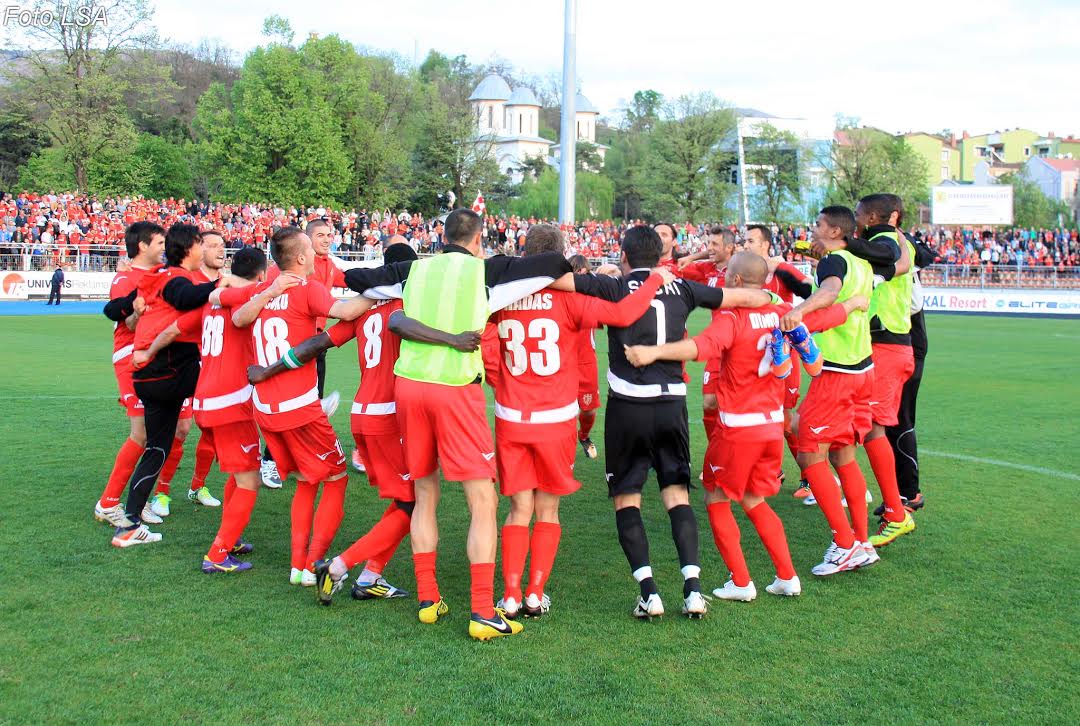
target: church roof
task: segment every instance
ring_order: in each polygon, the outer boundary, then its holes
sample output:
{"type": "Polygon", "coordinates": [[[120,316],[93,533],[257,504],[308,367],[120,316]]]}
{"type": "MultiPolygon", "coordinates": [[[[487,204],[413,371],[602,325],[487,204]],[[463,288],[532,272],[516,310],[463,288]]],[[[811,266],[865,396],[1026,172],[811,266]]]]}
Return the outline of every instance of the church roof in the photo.
{"type": "Polygon", "coordinates": [[[592,104],[582,93],[576,94],[575,109],[576,113],[592,113],[599,114],[599,109],[592,104]]]}
{"type": "Polygon", "coordinates": [[[487,100],[492,100],[505,101],[511,97],[511,91],[510,87],[502,77],[493,73],[484,78],[469,97],[468,101],[487,100]]]}
{"type": "Polygon", "coordinates": [[[539,107],[540,105],[535,95],[531,89],[523,86],[515,88],[506,105],[529,106],[539,107]]]}

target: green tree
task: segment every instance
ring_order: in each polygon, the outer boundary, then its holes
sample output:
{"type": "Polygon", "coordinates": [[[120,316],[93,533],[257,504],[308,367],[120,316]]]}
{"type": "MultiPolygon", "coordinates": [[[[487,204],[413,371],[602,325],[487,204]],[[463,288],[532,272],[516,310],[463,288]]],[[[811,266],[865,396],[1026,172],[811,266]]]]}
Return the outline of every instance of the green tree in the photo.
{"type": "Polygon", "coordinates": [[[177,198],[191,199],[193,195],[193,177],[191,165],[182,146],[162,137],[149,134],[141,134],[133,155],[149,162],[150,176],[146,183],[138,190],[140,194],[154,199],[177,198]]]}
{"type": "Polygon", "coordinates": [[[0,189],[10,190],[15,186],[19,178],[19,167],[27,163],[31,156],[43,149],[48,144],[48,131],[38,124],[34,123],[29,112],[24,108],[13,107],[0,112],[0,189]]]}
{"type": "Polygon", "coordinates": [[[575,165],[578,172],[585,171],[590,171],[594,172],[599,170],[603,163],[596,145],[585,141],[578,140],[575,149],[575,165]]]}
{"type": "Polygon", "coordinates": [[[262,35],[270,40],[271,45],[275,43],[287,46],[291,46],[295,34],[288,20],[277,14],[273,14],[263,20],[262,35]]]}
{"type": "Polygon", "coordinates": [[[351,176],[346,197],[349,202],[367,208],[397,207],[406,201],[411,180],[409,153],[415,142],[417,84],[413,79],[398,72],[388,57],[360,55],[352,45],[334,35],[325,38],[308,40],[300,49],[305,65],[317,74],[319,86],[336,122],[351,166],[351,176]]]}
{"type": "MultiPolygon", "coordinates": [[[[558,213],[559,179],[557,172],[548,167],[535,179],[527,179],[517,188],[518,196],[511,201],[510,208],[515,215],[545,219],[556,218],[558,213]]],[[[581,218],[598,218],[603,219],[610,218],[614,193],[614,187],[611,180],[599,174],[585,171],[576,173],[575,206],[581,218]]]]}
{"type": "Polygon", "coordinates": [[[754,187],[753,202],[757,219],[770,223],[791,221],[786,218],[788,212],[800,202],[801,174],[799,140],[792,132],[778,129],[767,122],[757,126],[753,137],[744,139],[745,164],[747,171],[747,181],[754,187]]]}
{"type": "Polygon", "coordinates": [[[891,193],[899,195],[903,199],[908,219],[915,220],[915,210],[927,202],[929,195],[928,171],[925,160],[901,137],[894,137],[880,130],[871,128],[849,128],[838,130],[838,141],[832,145],[828,158],[822,160],[822,166],[828,170],[830,185],[828,202],[852,207],[864,196],[874,193],[891,193]]]}
{"type": "Polygon", "coordinates": [[[57,146],[42,149],[29,157],[24,165],[19,168],[18,188],[22,190],[59,192],[76,188],[73,168],[68,162],[65,150],[57,146]]]}
{"type": "Polygon", "coordinates": [[[663,117],[648,133],[648,152],[643,163],[642,194],[643,208],[660,217],[695,220],[720,217],[731,186],[724,177],[732,155],[721,148],[721,142],[733,132],[736,120],[732,110],[709,93],[681,97],[663,105],[663,117]]]}
{"type": "Polygon", "coordinates": [[[132,125],[122,102],[130,83],[121,70],[134,51],[151,46],[156,38],[151,22],[153,13],[147,0],[112,0],[107,7],[107,21],[84,24],[65,22],[65,18],[77,17],[77,12],[88,12],[92,18],[101,6],[91,0],[39,0],[35,9],[52,11],[53,22],[22,27],[26,64],[14,73],[27,93],[45,108],[48,116],[47,128],[73,170],[75,186],[82,191],[88,190],[90,161],[110,147],[116,147],[131,135],[132,125]]]}
{"type": "Polygon", "coordinates": [[[1059,226],[1059,219],[1067,225],[1072,222],[1072,211],[1069,204],[1047,197],[1037,184],[1020,174],[1008,174],[1000,177],[999,182],[1013,186],[1014,224],[1019,227],[1034,228],[1050,228],[1059,226]]]}
{"type": "Polygon", "coordinates": [[[200,101],[195,123],[196,139],[201,143],[211,176],[220,183],[220,193],[227,199],[235,201],[262,199],[277,203],[336,205],[346,197],[350,176],[350,165],[338,125],[320,87],[318,74],[306,67],[299,52],[282,44],[251,51],[246,59],[240,77],[226,96],[222,87],[212,86],[200,101]]]}

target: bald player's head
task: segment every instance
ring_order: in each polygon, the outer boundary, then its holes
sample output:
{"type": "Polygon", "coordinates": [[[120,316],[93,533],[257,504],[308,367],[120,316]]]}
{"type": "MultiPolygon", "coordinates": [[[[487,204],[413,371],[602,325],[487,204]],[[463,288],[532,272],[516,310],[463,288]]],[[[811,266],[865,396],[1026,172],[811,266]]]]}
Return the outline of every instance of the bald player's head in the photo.
{"type": "Polygon", "coordinates": [[[388,247],[399,244],[408,244],[408,242],[404,236],[399,234],[394,234],[389,237],[386,242],[384,247],[388,247]]]}
{"type": "Polygon", "coordinates": [[[734,254],[728,263],[726,275],[726,286],[759,289],[764,286],[768,273],[768,265],[764,258],[752,252],[741,251],[734,254]]]}

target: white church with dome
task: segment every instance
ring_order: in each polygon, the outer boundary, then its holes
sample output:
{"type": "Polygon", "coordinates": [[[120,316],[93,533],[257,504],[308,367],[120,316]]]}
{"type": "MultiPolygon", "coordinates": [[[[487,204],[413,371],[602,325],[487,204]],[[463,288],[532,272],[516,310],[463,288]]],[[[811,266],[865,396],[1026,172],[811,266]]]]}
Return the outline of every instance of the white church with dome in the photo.
{"type": "MultiPolygon", "coordinates": [[[[507,82],[498,74],[490,74],[481,81],[469,98],[476,120],[477,142],[492,140],[492,153],[501,171],[509,176],[517,184],[524,178],[519,166],[527,159],[539,157],[558,169],[559,145],[539,136],[539,118],[540,104],[531,90],[523,86],[512,90],[507,82]]],[[[580,93],[576,97],[576,117],[577,139],[596,145],[596,124],[600,111],[580,93]]],[[[602,160],[608,147],[597,145],[602,160]]]]}

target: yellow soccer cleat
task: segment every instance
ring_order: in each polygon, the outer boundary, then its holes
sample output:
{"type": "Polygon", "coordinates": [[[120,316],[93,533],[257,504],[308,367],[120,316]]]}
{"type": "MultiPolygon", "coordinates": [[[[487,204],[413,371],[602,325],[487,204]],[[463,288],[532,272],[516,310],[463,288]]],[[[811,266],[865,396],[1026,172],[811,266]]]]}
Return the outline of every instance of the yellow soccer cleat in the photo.
{"type": "Polygon", "coordinates": [[[469,625],[469,636],[477,640],[486,641],[495,638],[518,634],[523,631],[523,625],[519,622],[506,619],[502,610],[496,608],[494,618],[487,619],[473,612],[469,625]]]}
{"type": "Polygon", "coordinates": [[[870,544],[874,547],[882,547],[891,543],[899,537],[914,531],[916,527],[915,522],[911,514],[905,511],[905,518],[899,522],[883,521],[877,533],[870,537],[870,544]]]}
{"type": "Polygon", "coordinates": [[[442,617],[449,613],[449,608],[443,599],[436,601],[421,601],[418,613],[418,618],[421,623],[428,624],[434,624],[442,617]]]}

